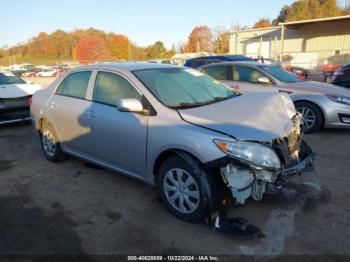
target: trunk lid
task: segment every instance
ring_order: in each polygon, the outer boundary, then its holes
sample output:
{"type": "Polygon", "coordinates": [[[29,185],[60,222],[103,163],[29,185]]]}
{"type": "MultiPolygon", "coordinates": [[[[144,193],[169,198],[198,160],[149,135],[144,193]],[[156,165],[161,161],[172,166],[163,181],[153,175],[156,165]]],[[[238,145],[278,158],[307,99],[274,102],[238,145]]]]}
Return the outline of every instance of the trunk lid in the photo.
{"type": "Polygon", "coordinates": [[[36,91],[41,89],[41,85],[29,84],[10,84],[6,85],[0,85],[0,98],[5,99],[12,98],[16,98],[29,96],[34,94],[36,91]]]}

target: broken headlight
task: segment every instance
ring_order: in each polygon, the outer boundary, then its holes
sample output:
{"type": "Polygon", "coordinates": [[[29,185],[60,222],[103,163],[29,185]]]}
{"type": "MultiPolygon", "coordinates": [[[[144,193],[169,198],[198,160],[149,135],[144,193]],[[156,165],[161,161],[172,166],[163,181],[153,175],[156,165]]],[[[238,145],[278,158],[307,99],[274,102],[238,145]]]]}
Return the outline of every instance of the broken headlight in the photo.
{"type": "Polygon", "coordinates": [[[255,143],[242,142],[236,141],[232,141],[214,140],[215,144],[225,153],[235,158],[246,162],[252,166],[259,169],[263,168],[276,169],[281,169],[281,164],[279,158],[273,150],[265,146],[255,143]]]}

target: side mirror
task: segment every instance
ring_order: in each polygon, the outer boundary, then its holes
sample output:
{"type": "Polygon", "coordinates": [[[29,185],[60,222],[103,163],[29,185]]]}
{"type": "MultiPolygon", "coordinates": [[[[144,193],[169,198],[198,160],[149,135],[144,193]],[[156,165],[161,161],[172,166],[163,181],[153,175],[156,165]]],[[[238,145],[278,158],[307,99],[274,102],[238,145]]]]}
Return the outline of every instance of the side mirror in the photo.
{"type": "Polygon", "coordinates": [[[142,104],[139,100],[132,98],[126,98],[128,99],[124,99],[118,100],[116,106],[119,111],[124,112],[134,112],[139,113],[144,111],[143,105],[142,104]]]}
{"type": "Polygon", "coordinates": [[[259,78],[258,76],[257,82],[261,84],[268,85],[272,84],[271,83],[270,79],[264,76],[260,76],[259,78]]]}

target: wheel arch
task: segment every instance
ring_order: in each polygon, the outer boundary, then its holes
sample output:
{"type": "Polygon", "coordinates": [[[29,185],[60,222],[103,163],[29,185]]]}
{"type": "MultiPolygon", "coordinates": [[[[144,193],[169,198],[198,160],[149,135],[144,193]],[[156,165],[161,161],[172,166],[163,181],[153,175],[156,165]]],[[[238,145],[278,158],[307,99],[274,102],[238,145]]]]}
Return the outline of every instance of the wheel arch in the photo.
{"type": "Polygon", "coordinates": [[[181,157],[181,158],[192,166],[195,165],[202,164],[202,162],[194,155],[192,153],[182,149],[174,148],[170,148],[172,149],[167,149],[161,152],[156,158],[153,164],[152,170],[153,172],[153,181],[155,185],[156,183],[160,167],[165,160],[173,156],[177,156],[181,157]]]}
{"type": "Polygon", "coordinates": [[[323,128],[327,119],[327,115],[325,109],[318,103],[314,101],[305,99],[298,99],[293,101],[295,106],[295,108],[298,103],[308,103],[313,105],[320,109],[320,110],[322,113],[322,120],[323,118],[322,125],[323,128]]]}

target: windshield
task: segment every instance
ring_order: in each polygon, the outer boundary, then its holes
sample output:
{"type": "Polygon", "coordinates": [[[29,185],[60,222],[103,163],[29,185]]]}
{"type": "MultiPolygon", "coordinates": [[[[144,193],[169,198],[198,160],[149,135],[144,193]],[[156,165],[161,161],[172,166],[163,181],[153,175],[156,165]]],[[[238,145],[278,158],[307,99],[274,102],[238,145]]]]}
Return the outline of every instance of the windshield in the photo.
{"type": "Polygon", "coordinates": [[[187,108],[201,106],[213,103],[231,98],[237,95],[230,89],[216,80],[213,79],[199,72],[192,69],[174,68],[166,68],[164,69],[155,69],[139,70],[133,72],[140,81],[157,97],[160,102],[169,107],[178,109],[183,108],[187,108]]]}
{"type": "Polygon", "coordinates": [[[259,68],[263,70],[279,80],[283,82],[290,83],[296,82],[300,82],[301,80],[294,74],[286,71],[281,68],[282,67],[276,66],[259,66],[259,68]]]}
{"type": "Polygon", "coordinates": [[[2,72],[4,73],[0,73],[0,85],[18,84],[21,84],[26,83],[23,80],[13,74],[9,72],[2,72]]]}

